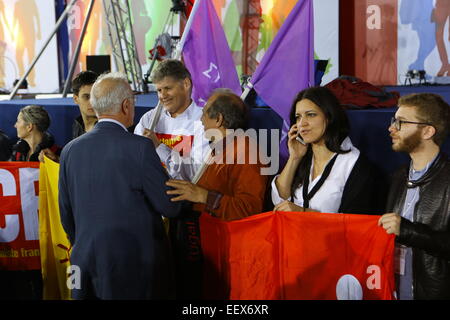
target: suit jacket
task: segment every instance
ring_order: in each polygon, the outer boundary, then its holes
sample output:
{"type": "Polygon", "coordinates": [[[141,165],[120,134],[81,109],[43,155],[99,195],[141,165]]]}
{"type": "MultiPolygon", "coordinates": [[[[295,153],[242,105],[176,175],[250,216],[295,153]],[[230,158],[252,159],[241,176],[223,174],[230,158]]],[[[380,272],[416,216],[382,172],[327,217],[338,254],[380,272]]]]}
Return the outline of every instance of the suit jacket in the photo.
{"type": "Polygon", "coordinates": [[[165,184],[168,177],[150,140],[127,132],[117,124],[110,122],[99,122],[91,132],[87,133],[72,141],[64,148],[60,158],[59,199],[61,221],[72,245],[71,264],[79,267],[81,272],[81,288],[72,289],[72,296],[76,299],[90,298],[113,299],[161,299],[173,297],[173,276],[167,237],[163,227],[161,216],[174,217],[178,215],[181,205],[170,201],[165,184]]]}

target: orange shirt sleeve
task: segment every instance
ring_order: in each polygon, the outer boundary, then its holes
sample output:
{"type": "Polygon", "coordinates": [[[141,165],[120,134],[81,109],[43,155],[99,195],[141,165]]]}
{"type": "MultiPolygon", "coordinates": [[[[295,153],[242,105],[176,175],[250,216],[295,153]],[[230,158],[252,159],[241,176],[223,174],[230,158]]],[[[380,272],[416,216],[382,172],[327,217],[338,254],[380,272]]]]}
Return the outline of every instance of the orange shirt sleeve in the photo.
{"type": "Polygon", "coordinates": [[[267,181],[267,177],[260,174],[261,165],[256,164],[229,165],[229,178],[232,179],[232,188],[229,193],[223,193],[219,207],[211,212],[216,216],[226,221],[239,219],[262,212],[267,181]]]}

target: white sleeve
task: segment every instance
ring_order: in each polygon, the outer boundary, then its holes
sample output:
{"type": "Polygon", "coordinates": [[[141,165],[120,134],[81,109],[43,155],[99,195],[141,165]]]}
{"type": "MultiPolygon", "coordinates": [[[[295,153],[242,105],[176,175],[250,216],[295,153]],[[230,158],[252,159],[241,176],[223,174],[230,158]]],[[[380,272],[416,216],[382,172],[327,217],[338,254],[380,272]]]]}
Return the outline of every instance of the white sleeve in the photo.
{"type": "Polygon", "coordinates": [[[285,200],[292,201],[292,197],[287,198],[289,199],[282,199],[284,198],[280,197],[279,192],[276,185],[276,179],[280,176],[278,175],[273,178],[271,185],[271,193],[272,201],[274,205],[277,205],[285,200]]]}
{"type": "Polygon", "coordinates": [[[156,148],[156,152],[158,155],[161,161],[167,164],[168,161],[170,161],[171,154],[176,152],[174,151],[169,147],[163,143],[160,143],[158,147],[156,148]]]}
{"type": "Polygon", "coordinates": [[[155,109],[152,109],[144,114],[136,126],[134,130],[134,134],[141,135],[143,135],[144,128],[149,128],[151,123],[152,117],[155,109]]]}

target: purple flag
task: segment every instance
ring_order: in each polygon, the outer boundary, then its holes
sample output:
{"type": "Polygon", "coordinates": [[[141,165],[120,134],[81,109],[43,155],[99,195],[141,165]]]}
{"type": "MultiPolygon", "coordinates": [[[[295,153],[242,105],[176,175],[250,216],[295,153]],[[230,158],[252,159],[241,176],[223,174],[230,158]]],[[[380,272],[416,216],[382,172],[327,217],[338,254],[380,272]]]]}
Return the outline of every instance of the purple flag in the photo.
{"type": "Polygon", "coordinates": [[[193,82],[193,90],[192,97],[198,106],[203,106],[214,89],[219,88],[229,88],[238,95],[242,93],[236,69],[224,31],[217,15],[212,1],[208,0],[197,0],[195,3],[187,24],[185,32],[187,32],[182,52],[185,65],[191,73],[193,82]]]}
{"type": "Polygon", "coordinates": [[[283,134],[281,141],[281,154],[282,158],[287,157],[286,137],[290,122],[289,117],[291,105],[297,93],[302,90],[314,85],[314,50],[313,9],[312,0],[299,0],[292,10],[275,37],[252,77],[250,81],[258,95],[273,109],[283,118],[284,122],[282,130],[283,134]]]}

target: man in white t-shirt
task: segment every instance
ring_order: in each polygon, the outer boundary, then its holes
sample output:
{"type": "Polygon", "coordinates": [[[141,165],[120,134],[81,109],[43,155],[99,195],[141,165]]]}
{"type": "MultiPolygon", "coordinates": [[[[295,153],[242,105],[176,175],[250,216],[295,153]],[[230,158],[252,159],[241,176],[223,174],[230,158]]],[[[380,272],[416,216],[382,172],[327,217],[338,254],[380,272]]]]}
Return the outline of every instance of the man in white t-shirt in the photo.
{"type": "Polygon", "coordinates": [[[134,133],[148,137],[153,141],[158,155],[172,178],[191,180],[197,169],[202,165],[203,156],[206,152],[208,147],[208,141],[204,138],[202,125],[200,119],[202,115],[202,109],[191,99],[192,85],[191,75],[182,62],[177,60],[169,59],[161,62],[152,74],[152,81],[156,87],[159,99],[163,107],[160,118],[153,131],[149,130],[156,111],[156,108],[144,114],[136,126],[134,133]]]}

